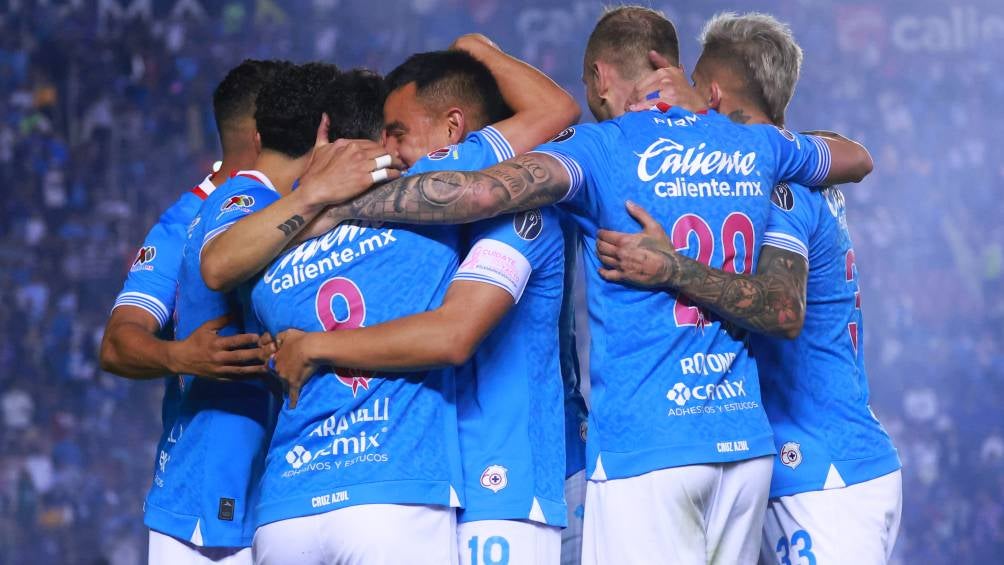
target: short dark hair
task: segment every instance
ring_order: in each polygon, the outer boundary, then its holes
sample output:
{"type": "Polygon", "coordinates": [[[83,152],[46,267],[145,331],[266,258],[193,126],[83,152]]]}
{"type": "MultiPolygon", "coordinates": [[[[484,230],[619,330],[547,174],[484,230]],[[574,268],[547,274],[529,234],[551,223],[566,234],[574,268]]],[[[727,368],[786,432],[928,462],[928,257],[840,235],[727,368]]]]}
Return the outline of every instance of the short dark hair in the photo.
{"type": "Polygon", "coordinates": [[[239,120],[254,118],[256,99],[262,87],[281,69],[292,65],[286,61],[245,59],[241,64],[230,70],[213,92],[213,109],[218,131],[222,139],[224,130],[239,120]]]}
{"type": "Polygon", "coordinates": [[[383,125],[382,109],[386,93],[385,83],[380,75],[366,69],[353,69],[338,76],[327,84],[322,93],[322,109],[330,117],[329,142],[339,138],[379,140],[383,125]]]}
{"type": "Polygon", "coordinates": [[[310,63],[302,65],[293,65],[280,71],[260,91],[256,105],[255,118],[263,149],[276,151],[293,158],[298,158],[306,154],[313,147],[322,112],[320,95],[325,87],[338,73],[337,67],[331,64],[310,63]]]}
{"type": "Polygon", "coordinates": [[[458,50],[450,50],[420,53],[413,55],[386,76],[387,93],[395,91],[411,83],[415,83],[418,96],[426,103],[438,108],[448,105],[457,105],[474,114],[469,118],[485,123],[475,124],[475,129],[506,119],[513,113],[502,97],[495,79],[485,65],[467,52],[458,50]]]}
{"type": "Polygon", "coordinates": [[[640,6],[631,5],[612,8],[605,12],[598,21],[588,40],[585,57],[586,64],[590,65],[599,59],[614,66],[624,79],[631,80],[639,78],[642,72],[650,67],[648,60],[648,52],[654,50],[668,59],[674,64],[679,64],[679,42],[675,26],[662,12],[640,6]]]}

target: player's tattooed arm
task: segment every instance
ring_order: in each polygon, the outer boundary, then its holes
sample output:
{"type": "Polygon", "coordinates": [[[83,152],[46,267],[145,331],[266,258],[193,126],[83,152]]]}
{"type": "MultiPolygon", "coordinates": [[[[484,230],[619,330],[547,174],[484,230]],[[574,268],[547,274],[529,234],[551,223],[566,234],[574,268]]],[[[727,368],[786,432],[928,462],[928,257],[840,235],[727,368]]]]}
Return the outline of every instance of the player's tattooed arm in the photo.
{"type": "Polygon", "coordinates": [[[405,177],[382,185],[343,205],[329,208],[328,221],[336,224],[346,219],[432,224],[449,224],[473,222],[501,214],[527,210],[556,203],[567,195],[571,182],[567,171],[554,157],[540,153],[529,153],[481,171],[465,172],[441,171],[405,177]]]}
{"type": "MultiPolygon", "coordinates": [[[[373,181],[373,171],[378,165],[376,158],[386,154],[384,148],[378,143],[368,140],[339,140],[331,144],[319,136],[310,164],[300,179],[300,187],[267,207],[238,221],[229,229],[207,243],[202,251],[200,268],[203,278],[209,288],[218,291],[227,291],[257,274],[285,249],[291,245],[326,232],[314,233],[304,227],[323,212],[328,205],[341,203],[369,188],[373,181]]],[[[387,178],[397,178],[403,165],[399,159],[390,159],[390,166],[386,167],[387,178]]]]}
{"type": "Polygon", "coordinates": [[[728,273],[708,266],[678,253],[660,225],[639,206],[629,202],[628,211],[645,228],[641,233],[631,234],[600,230],[597,241],[597,250],[604,267],[599,273],[608,281],[632,284],[645,287],[671,289],[685,295],[698,305],[709,309],[724,319],[750,331],[792,339],[800,333],[804,321],[807,272],[807,262],[801,255],[770,246],[762,248],[757,274],[728,273]]]}

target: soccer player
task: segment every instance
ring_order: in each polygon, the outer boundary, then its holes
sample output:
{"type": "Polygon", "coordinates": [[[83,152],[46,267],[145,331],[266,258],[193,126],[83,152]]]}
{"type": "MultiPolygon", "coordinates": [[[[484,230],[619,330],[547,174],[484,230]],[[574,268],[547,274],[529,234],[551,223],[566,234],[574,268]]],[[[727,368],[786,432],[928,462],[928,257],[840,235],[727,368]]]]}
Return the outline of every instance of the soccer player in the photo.
{"type": "MultiPolygon", "coordinates": [[[[171,340],[170,322],[176,305],[177,283],[187,228],[204,200],[226,179],[226,174],[216,172],[209,175],[165,212],[147,236],[132,265],[123,289],[116,301],[105,329],[100,355],[102,368],[128,378],[151,379],[170,374],[196,374],[206,377],[236,377],[260,374],[264,368],[258,363],[257,334],[243,334],[224,337],[217,334],[227,320],[222,317],[205,322],[184,339],[171,340]]],[[[246,60],[226,75],[213,93],[213,108],[223,153],[221,172],[249,167],[258,156],[254,115],[256,97],[261,87],[283,64],[278,62],[246,60]]],[[[151,530],[149,563],[200,563],[232,557],[231,562],[250,562],[250,551],[240,551],[241,543],[209,537],[193,539],[194,527],[179,527],[166,511],[148,501],[145,510],[145,523],[151,530]]],[[[165,384],[162,444],[167,440],[177,414],[178,388],[176,378],[167,378],[165,384]]],[[[200,502],[186,503],[185,513],[200,513],[200,502]]],[[[158,459],[157,466],[168,464],[158,459]]],[[[155,482],[151,495],[158,487],[155,482]]]]}
{"type": "MultiPolygon", "coordinates": [[[[217,381],[183,373],[171,388],[171,424],[161,442],[154,482],[146,506],[148,515],[157,513],[150,544],[161,552],[164,562],[182,562],[193,545],[245,548],[232,558],[246,563],[252,558],[249,550],[256,522],[257,488],[275,410],[273,396],[261,381],[217,381]]],[[[321,113],[317,97],[337,73],[332,65],[287,65],[277,70],[273,78],[261,88],[256,100],[255,121],[261,152],[250,170],[237,172],[206,199],[190,224],[179,273],[175,325],[177,338],[184,339],[208,320],[223,318],[227,321],[218,331],[221,336],[239,333],[244,327],[255,328],[238,293],[222,294],[207,290],[199,272],[199,254],[206,242],[245,215],[277,198],[279,191],[288,192],[309,159],[321,113]]]]}
{"type": "MultiPolygon", "coordinates": [[[[861,146],[845,140],[795,134],[770,126],[738,126],[712,110],[701,116],[680,108],[623,114],[633,84],[649,66],[646,54],[653,49],[674,62],[679,58],[674,26],[658,12],[630,6],[604,14],[589,39],[584,66],[588,101],[597,119],[611,121],[575,127],[537,150],[480,172],[427,173],[392,181],[330,211],[329,216],[394,221],[465,222],[558,202],[575,217],[583,233],[592,332],[592,401],[587,449],[587,494],[583,546],[583,563],[646,563],[656,556],[679,563],[750,563],[758,553],[774,450],[769,424],[760,404],[756,369],[743,338],[672,293],[629,288],[602,281],[594,245],[598,226],[620,229],[635,223],[623,210],[627,196],[654,210],[661,222],[676,219],[674,238],[700,261],[745,271],[754,263],[770,206],[769,196],[778,179],[798,180],[810,185],[858,181],[871,170],[871,158],[861,146]]],[[[313,182],[329,182],[320,175],[313,182]]]]}
{"type": "MultiPolygon", "coordinates": [[[[461,364],[473,357],[459,377],[460,442],[465,478],[466,506],[460,517],[460,560],[466,563],[503,558],[522,563],[554,563],[560,555],[560,529],[566,517],[562,496],[565,464],[563,406],[556,327],[561,304],[564,241],[559,221],[552,211],[536,211],[472,226],[465,235],[470,250],[439,308],[410,317],[353,331],[342,328],[326,334],[282,333],[277,368],[289,380],[291,393],[321,365],[344,366],[377,371],[392,371],[461,364]]],[[[485,167],[538,144],[572,122],[579,115],[575,101],[539,71],[506,55],[482,36],[465,36],[454,45],[460,50],[416,54],[388,75],[390,94],[383,109],[388,150],[399,152],[412,171],[485,167]],[[515,113],[509,117],[506,102],[515,113]],[[438,150],[439,143],[453,143],[438,150]]],[[[333,514],[325,520],[345,519],[333,514]]]]}
{"type": "MultiPolygon", "coordinates": [[[[477,223],[465,230],[467,253],[439,309],[359,330],[279,336],[284,340],[276,360],[279,373],[295,382],[311,376],[319,365],[347,366],[380,371],[466,363],[457,378],[461,457],[465,481],[465,505],[459,516],[458,536],[461,564],[503,559],[526,564],[558,562],[561,551],[561,526],[565,525],[564,483],[564,407],[557,326],[562,301],[564,238],[556,211],[547,209],[477,223]]],[[[445,168],[475,169],[497,163],[515,151],[528,149],[553,136],[577,117],[578,109],[572,98],[541,73],[508,57],[481,37],[464,37],[457,46],[472,53],[479,53],[489,66],[481,71],[493,99],[509,102],[516,114],[488,127],[490,105],[449,84],[464,78],[465,68],[477,62],[464,53],[453,51],[415,55],[387,76],[391,92],[384,108],[389,150],[400,145],[406,163],[412,151],[434,151],[411,167],[413,172],[445,168]],[[428,139],[436,123],[421,120],[422,111],[431,113],[437,107],[456,107],[464,122],[466,141],[437,151],[412,140],[428,139]],[[489,69],[500,83],[497,89],[487,78],[489,69]],[[513,148],[506,137],[517,140],[513,148]]]]}
{"type": "MultiPolygon", "coordinates": [[[[858,279],[842,193],[833,186],[816,192],[794,183],[777,185],[772,195],[773,206],[755,276],[715,270],[678,254],[661,227],[639,208],[632,210],[646,230],[634,235],[600,232],[599,253],[607,269],[605,279],[676,290],[717,314],[759,334],[753,337],[765,408],[772,426],[777,451],[765,524],[761,563],[797,562],[883,564],[889,561],[901,516],[901,465],[895,448],[868,406],[868,385],[863,360],[863,327],[858,279]]],[[[724,13],[707,22],[702,35],[703,53],[694,71],[694,81],[717,111],[753,123],[772,123],[783,127],[785,110],[798,78],[798,65],[770,70],[760,66],[761,54],[755,38],[765,38],[794,52],[790,60],[801,62],[801,52],[786,26],[768,15],[724,13]]]]}

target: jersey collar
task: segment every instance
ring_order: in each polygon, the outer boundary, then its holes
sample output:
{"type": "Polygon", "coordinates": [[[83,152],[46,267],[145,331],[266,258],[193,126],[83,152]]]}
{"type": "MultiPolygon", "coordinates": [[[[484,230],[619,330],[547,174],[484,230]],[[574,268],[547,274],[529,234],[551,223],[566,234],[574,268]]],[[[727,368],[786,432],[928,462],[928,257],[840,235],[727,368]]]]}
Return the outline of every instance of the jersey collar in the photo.
{"type": "Polygon", "coordinates": [[[217,188],[212,180],[216,173],[212,173],[205,178],[205,179],[192,189],[192,192],[197,195],[200,199],[205,200],[217,188]]]}
{"type": "Polygon", "coordinates": [[[235,177],[239,176],[253,179],[264,185],[276,193],[277,191],[273,184],[264,173],[256,170],[243,170],[237,172],[231,176],[235,177]]]}

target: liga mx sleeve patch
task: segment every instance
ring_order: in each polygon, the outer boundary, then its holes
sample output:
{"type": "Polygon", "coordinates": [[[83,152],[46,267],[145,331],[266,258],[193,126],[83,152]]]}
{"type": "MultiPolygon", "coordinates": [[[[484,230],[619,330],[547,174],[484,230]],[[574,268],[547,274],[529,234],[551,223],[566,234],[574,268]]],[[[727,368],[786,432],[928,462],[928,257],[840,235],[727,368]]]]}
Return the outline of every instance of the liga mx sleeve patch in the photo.
{"type": "Polygon", "coordinates": [[[514,298],[514,303],[518,303],[529,279],[532,269],[530,262],[521,252],[504,242],[493,239],[481,239],[472,248],[458,270],[453,280],[465,280],[495,285],[507,291],[514,298]]]}

